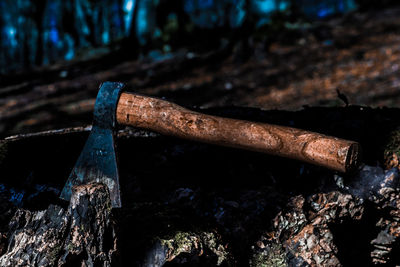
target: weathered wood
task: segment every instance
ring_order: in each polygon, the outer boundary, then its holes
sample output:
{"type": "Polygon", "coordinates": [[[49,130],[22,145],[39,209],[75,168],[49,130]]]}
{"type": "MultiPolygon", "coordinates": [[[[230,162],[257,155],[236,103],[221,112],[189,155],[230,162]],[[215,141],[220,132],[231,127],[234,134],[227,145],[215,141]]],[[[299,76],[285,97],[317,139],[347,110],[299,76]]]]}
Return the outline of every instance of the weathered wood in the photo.
{"type": "Polygon", "coordinates": [[[115,266],[116,260],[117,242],[114,223],[111,217],[111,205],[107,188],[101,184],[90,184],[75,187],[69,206],[67,210],[55,205],[50,205],[47,210],[37,211],[31,211],[20,209],[16,212],[10,223],[10,235],[7,251],[0,259],[0,266],[115,266]]]}
{"type": "Polygon", "coordinates": [[[241,148],[296,159],[343,172],[356,169],[360,162],[360,147],[358,143],[303,130],[288,127],[238,120],[207,115],[188,110],[173,103],[159,99],[126,93],[122,93],[117,108],[117,121],[121,124],[125,124],[141,128],[150,129],[168,135],[231,147],[241,148]]]}

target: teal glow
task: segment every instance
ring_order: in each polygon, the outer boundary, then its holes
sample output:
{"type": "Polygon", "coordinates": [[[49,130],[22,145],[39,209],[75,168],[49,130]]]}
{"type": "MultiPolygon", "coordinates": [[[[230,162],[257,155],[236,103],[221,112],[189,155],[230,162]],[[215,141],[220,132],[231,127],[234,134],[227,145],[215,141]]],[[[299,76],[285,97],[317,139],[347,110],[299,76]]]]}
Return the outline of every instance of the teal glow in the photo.
{"type": "Polygon", "coordinates": [[[279,1],[279,7],[278,7],[280,11],[283,11],[289,8],[289,3],[286,1],[279,1]]]}
{"type": "Polygon", "coordinates": [[[266,14],[270,13],[276,10],[276,5],[274,0],[256,0],[252,2],[257,11],[257,13],[266,14]]]}
{"type": "Polygon", "coordinates": [[[10,27],[8,31],[9,36],[13,38],[14,36],[15,38],[16,32],[15,28],[11,27],[10,27]]]}
{"type": "Polygon", "coordinates": [[[147,38],[153,34],[154,28],[153,22],[154,17],[154,13],[153,15],[154,8],[152,0],[143,0],[138,2],[137,1],[136,21],[135,19],[136,34],[140,45],[145,45],[147,41],[147,38]]]}
{"type": "Polygon", "coordinates": [[[134,4],[134,0],[126,0],[124,6],[124,11],[127,12],[131,12],[133,10],[134,4]]]}
{"type": "Polygon", "coordinates": [[[125,35],[127,36],[129,35],[132,23],[133,16],[136,2],[135,0],[125,0],[123,5],[123,9],[124,15],[123,14],[124,21],[124,25],[125,25],[124,29],[125,31],[125,35]]]}
{"type": "MultiPolygon", "coordinates": [[[[251,2],[251,8],[253,12],[262,16],[267,16],[271,15],[271,13],[278,11],[283,11],[287,9],[291,3],[287,0],[254,0],[252,1],[251,2]]],[[[268,18],[264,18],[262,19],[266,19],[268,18]]]]}
{"type": "Polygon", "coordinates": [[[103,44],[108,44],[110,40],[109,33],[106,31],[105,30],[102,34],[102,40],[103,44]]]}
{"type": "Polygon", "coordinates": [[[15,28],[11,26],[7,27],[6,28],[6,33],[8,37],[10,45],[14,47],[18,45],[17,36],[17,32],[16,28],[15,28]]]}

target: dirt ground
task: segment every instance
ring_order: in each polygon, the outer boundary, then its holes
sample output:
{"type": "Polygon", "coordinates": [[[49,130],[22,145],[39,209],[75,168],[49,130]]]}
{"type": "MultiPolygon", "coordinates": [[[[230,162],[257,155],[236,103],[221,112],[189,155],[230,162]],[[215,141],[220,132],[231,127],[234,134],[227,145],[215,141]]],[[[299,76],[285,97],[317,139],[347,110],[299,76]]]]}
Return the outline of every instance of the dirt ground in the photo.
{"type": "Polygon", "coordinates": [[[25,73],[14,74],[0,77],[0,137],[21,133],[89,124],[97,90],[101,82],[109,80],[126,82],[130,91],[167,98],[185,106],[203,108],[229,106],[257,107],[264,109],[299,110],[305,106],[320,106],[329,107],[351,105],[360,105],[376,107],[398,107],[400,103],[400,45],[400,9],[389,9],[368,13],[355,13],[284,32],[268,43],[248,40],[250,56],[244,60],[242,45],[236,45],[231,49],[221,49],[205,53],[194,53],[182,50],[174,53],[172,58],[153,62],[149,59],[127,60],[123,50],[88,60],[77,60],[35,70],[25,73]],[[295,40],[290,46],[284,41],[287,36],[295,40]]]}

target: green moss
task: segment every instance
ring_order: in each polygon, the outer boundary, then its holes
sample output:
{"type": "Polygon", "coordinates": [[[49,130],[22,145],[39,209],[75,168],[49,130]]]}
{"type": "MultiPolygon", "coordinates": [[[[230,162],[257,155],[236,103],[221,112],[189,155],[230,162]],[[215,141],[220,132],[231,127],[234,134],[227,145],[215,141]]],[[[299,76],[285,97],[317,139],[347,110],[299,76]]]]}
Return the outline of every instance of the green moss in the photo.
{"type": "Polygon", "coordinates": [[[68,251],[73,251],[75,246],[74,245],[72,242],[70,243],[69,243],[67,247],[68,251]]]}
{"type": "Polygon", "coordinates": [[[168,248],[172,252],[172,256],[178,256],[181,252],[186,252],[190,253],[193,249],[201,251],[204,248],[210,251],[216,255],[217,259],[217,265],[220,265],[228,259],[228,253],[224,247],[220,243],[219,245],[215,234],[208,232],[203,232],[199,234],[188,232],[182,232],[178,231],[171,239],[159,239],[162,245],[168,248]]]}
{"type": "Polygon", "coordinates": [[[214,253],[217,257],[217,265],[221,264],[227,260],[229,256],[229,254],[224,247],[220,244],[217,243],[219,243],[215,234],[211,232],[204,232],[202,235],[202,241],[206,247],[214,253]]]}
{"type": "Polygon", "coordinates": [[[250,264],[250,266],[255,267],[281,267],[288,266],[286,259],[285,251],[284,250],[280,244],[273,244],[271,245],[270,245],[269,249],[264,249],[263,251],[254,253],[253,255],[250,264]]]}
{"type": "Polygon", "coordinates": [[[186,232],[177,232],[172,239],[161,239],[161,244],[169,249],[173,251],[173,255],[176,256],[183,252],[189,252],[196,241],[196,237],[192,233],[186,232]]]}

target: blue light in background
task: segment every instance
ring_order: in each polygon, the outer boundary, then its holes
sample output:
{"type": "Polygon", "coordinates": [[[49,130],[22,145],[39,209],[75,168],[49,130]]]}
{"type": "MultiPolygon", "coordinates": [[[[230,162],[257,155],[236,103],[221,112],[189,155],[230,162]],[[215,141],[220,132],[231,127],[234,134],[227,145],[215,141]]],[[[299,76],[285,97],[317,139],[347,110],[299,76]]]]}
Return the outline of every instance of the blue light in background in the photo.
{"type": "Polygon", "coordinates": [[[66,34],[65,37],[65,42],[67,49],[67,51],[65,55],[64,54],[64,59],[67,60],[72,60],[75,55],[75,43],[72,37],[68,34],[66,34]]]}
{"type": "Polygon", "coordinates": [[[135,0],[125,0],[123,4],[124,17],[125,29],[125,35],[128,36],[131,28],[132,21],[134,10],[134,9],[136,2],[135,0]]]}
{"type": "Polygon", "coordinates": [[[118,3],[113,3],[112,8],[112,13],[114,14],[113,17],[113,21],[114,25],[118,28],[121,28],[122,24],[121,17],[119,16],[120,6],[118,3]]]}
{"type": "Polygon", "coordinates": [[[50,30],[49,34],[50,40],[51,42],[55,44],[59,42],[59,35],[58,30],[54,27],[53,26],[50,30]]]}
{"type": "Polygon", "coordinates": [[[356,2],[354,1],[356,0],[343,0],[339,2],[343,5],[343,10],[340,11],[342,12],[347,12],[355,10],[358,7],[356,2]]]}
{"type": "Polygon", "coordinates": [[[125,12],[129,12],[133,10],[134,4],[135,1],[133,0],[125,0],[124,6],[124,10],[125,12]]]}
{"type": "Polygon", "coordinates": [[[322,1],[312,0],[303,0],[299,2],[302,9],[309,18],[314,19],[321,19],[336,14],[349,12],[354,10],[358,7],[355,0],[326,0],[322,1]]]}
{"type": "Polygon", "coordinates": [[[203,9],[212,7],[214,5],[214,1],[212,0],[198,0],[198,5],[200,9],[203,9]]]}
{"type": "Polygon", "coordinates": [[[256,24],[258,27],[266,24],[270,23],[271,15],[275,12],[284,11],[288,9],[290,5],[290,1],[288,0],[252,0],[250,1],[251,7],[251,12],[256,14],[260,16],[256,24]]]}
{"type": "Polygon", "coordinates": [[[7,27],[5,27],[5,32],[10,45],[13,47],[17,46],[18,45],[17,36],[17,31],[15,27],[9,26],[7,27]]]}
{"type": "Polygon", "coordinates": [[[50,25],[51,27],[55,27],[57,25],[57,21],[55,17],[52,17],[50,20],[49,26],[50,25]]]}
{"type": "Polygon", "coordinates": [[[247,13],[245,9],[245,0],[233,0],[233,6],[230,13],[230,25],[233,29],[234,28],[241,26],[243,23],[247,13]]]}
{"type": "Polygon", "coordinates": [[[333,8],[326,7],[322,7],[324,8],[319,9],[317,13],[318,18],[323,18],[327,16],[331,15],[335,13],[333,8]]]}
{"type": "Polygon", "coordinates": [[[209,9],[215,7],[214,1],[212,0],[185,0],[184,3],[184,11],[190,13],[196,11],[194,10],[209,9]]]}
{"type": "Polygon", "coordinates": [[[11,38],[15,38],[16,33],[16,29],[12,27],[9,27],[8,32],[9,37],[11,38]]]}
{"type": "Polygon", "coordinates": [[[150,35],[152,35],[155,29],[155,25],[154,24],[155,20],[155,16],[154,12],[155,8],[153,0],[143,0],[137,2],[136,10],[136,17],[135,21],[136,35],[140,45],[145,45],[147,42],[150,35]]]}
{"type": "Polygon", "coordinates": [[[343,12],[345,8],[344,3],[344,2],[345,1],[342,0],[338,1],[338,11],[343,12]]]}
{"type": "Polygon", "coordinates": [[[283,11],[289,8],[289,4],[290,6],[289,2],[285,1],[279,1],[278,8],[280,11],[283,11]]]}
{"type": "Polygon", "coordinates": [[[110,40],[109,33],[108,31],[104,31],[102,34],[102,40],[103,44],[108,44],[110,40]]]}
{"type": "MultiPolygon", "coordinates": [[[[104,1],[82,0],[73,0],[69,6],[65,0],[45,0],[46,6],[45,13],[41,22],[43,31],[39,34],[36,23],[30,23],[31,17],[36,11],[27,11],[35,1],[31,0],[0,0],[0,10],[4,10],[0,19],[0,44],[2,48],[0,55],[10,55],[0,63],[0,71],[7,70],[9,59],[23,61],[25,51],[31,53],[29,61],[34,64],[38,44],[34,40],[44,39],[45,48],[43,52],[43,61],[47,62],[48,58],[55,59],[60,58],[71,59],[76,55],[75,50],[80,47],[90,47],[94,45],[111,43],[124,35],[135,34],[141,45],[162,34],[156,27],[155,15],[156,7],[160,0],[110,0],[104,1]],[[63,23],[62,17],[72,13],[76,21],[68,27],[63,23]],[[20,8],[16,10],[10,10],[11,2],[20,8]],[[68,5],[69,10],[67,14],[63,11],[68,5]],[[96,41],[91,40],[92,35],[96,35],[96,41]],[[74,27],[73,34],[69,31],[74,27]],[[33,31],[29,35],[27,31],[33,31]],[[98,5],[103,9],[99,10],[98,5]],[[134,27],[135,31],[130,30],[134,27]]],[[[271,16],[274,12],[287,10],[290,6],[291,0],[181,0],[185,11],[195,25],[204,28],[211,28],[229,24],[232,29],[242,25],[246,17],[254,15],[258,26],[270,23],[271,16]]],[[[323,19],[332,15],[351,11],[357,8],[357,0],[294,0],[302,11],[312,20],[323,19]]]]}
{"type": "Polygon", "coordinates": [[[65,56],[64,55],[65,60],[72,60],[74,56],[75,56],[74,51],[73,49],[70,49],[65,56]]]}
{"type": "Polygon", "coordinates": [[[260,14],[268,14],[276,10],[276,5],[275,0],[254,0],[253,2],[252,0],[253,7],[256,12],[260,14]]]}

